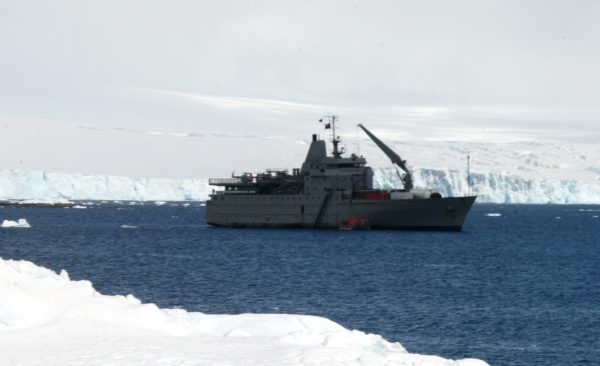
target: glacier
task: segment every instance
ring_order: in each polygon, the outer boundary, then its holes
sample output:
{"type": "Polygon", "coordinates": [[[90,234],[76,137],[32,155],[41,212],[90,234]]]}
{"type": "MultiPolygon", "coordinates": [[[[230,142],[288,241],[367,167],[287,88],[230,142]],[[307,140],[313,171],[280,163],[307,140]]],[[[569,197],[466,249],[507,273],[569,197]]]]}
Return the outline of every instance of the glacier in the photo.
{"type": "MultiPolygon", "coordinates": [[[[471,185],[470,190],[468,184],[468,174],[466,170],[439,169],[427,169],[420,168],[412,170],[416,187],[437,188],[443,196],[460,196],[469,194],[478,196],[477,203],[490,203],[543,204],[549,203],[562,204],[600,204],[600,184],[591,184],[573,180],[534,179],[506,173],[484,172],[470,172],[471,185]]],[[[401,186],[399,179],[395,170],[390,168],[375,168],[374,185],[380,188],[388,189],[401,186]]]]}
{"type": "Polygon", "coordinates": [[[26,171],[14,169],[0,169],[0,198],[5,199],[28,200],[113,200],[148,201],[173,201],[206,200],[212,189],[208,184],[208,179],[171,179],[149,178],[135,178],[118,176],[77,174],[42,171],[26,171]]]}
{"type": "MultiPolygon", "coordinates": [[[[207,178],[183,179],[139,178],[105,175],[92,175],[43,171],[37,170],[0,169],[0,199],[35,200],[103,200],[136,201],[202,201],[207,200],[214,187],[209,186],[207,178]]],[[[600,184],[591,184],[575,180],[537,179],[507,173],[489,172],[470,172],[471,185],[470,193],[478,196],[478,203],[517,203],[540,204],[550,203],[563,204],[600,204],[600,184]]],[[[417,168],[412,170],[416,187],[425,187],[437,189],[445,196],[469,195],[466,170],[452,169],[435,169],[417,168]]],[[[385,189],[401,187],[396,171],[391,168],[375,168],[374,186],[385,189]]]]}

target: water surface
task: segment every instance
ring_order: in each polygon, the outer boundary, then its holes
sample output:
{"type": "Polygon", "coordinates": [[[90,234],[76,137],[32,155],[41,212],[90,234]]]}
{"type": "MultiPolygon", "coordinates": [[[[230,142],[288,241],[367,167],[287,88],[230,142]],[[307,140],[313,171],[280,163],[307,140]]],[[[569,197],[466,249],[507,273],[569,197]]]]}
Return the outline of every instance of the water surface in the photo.
{"type": "Polygon", "coordinates": [[[133,294],[143,301],[156,303],[162,307],[177,307],[209,313],[288,313],[321,315],[350,328],[380,334],[389,340],[401,342],[410,352],[435,354],[450,358],[478,357],[496,365],[600,365],[600,239],[600,206],[514,205],[475,205],[462,232],[349,231],[297,229],[233,229],[208,227],[204,223],[204,207],[166,204],[162,206],[97,206],[86,209],[40,208],[0,208],[0,219],[28,218],[32,229],[0,229],[0,256],[6,259],[26,259],[56,270],[67,269],[73,279],[90,279],[100,292],[108,294],[133,294]],[[497,212],[502,216],[485,216],[497,212]]]}

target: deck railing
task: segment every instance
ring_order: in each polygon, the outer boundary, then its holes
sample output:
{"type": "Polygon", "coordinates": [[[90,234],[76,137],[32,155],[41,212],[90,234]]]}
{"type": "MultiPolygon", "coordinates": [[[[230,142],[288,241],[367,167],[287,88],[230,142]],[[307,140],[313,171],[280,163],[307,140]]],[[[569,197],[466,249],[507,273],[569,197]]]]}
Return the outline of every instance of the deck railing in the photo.
{"type": "Polygon", "coordinates": [[[238,184],[242,183],[241,179],[239,178],[209,178],[209,185],[221,185],[238,184]]]}

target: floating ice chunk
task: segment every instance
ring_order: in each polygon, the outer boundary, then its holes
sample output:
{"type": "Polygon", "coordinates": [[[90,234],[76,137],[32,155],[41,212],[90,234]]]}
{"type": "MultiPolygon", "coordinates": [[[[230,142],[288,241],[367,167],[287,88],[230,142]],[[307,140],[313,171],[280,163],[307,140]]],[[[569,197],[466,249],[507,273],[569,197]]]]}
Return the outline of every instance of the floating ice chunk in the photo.
{"type": "Polygon", "coordinates": [[[76,205],[71,208],[78,209],[87,209],[87,206],[80,205],[76,205]]]}
{"type": "Polygon", "coordinates": [[[558,217],[556,217],[554,218],[558,220],[562,218],[560,216],[556,216],[558,217]]]}
{"type": "Polygon", "coordinates": [[[0,226],[0,227],[5,228],[29,228],[31,227],[27,220],[23,218],[21,218],[16,221],[6,220],[4,220],[0,226]]]}
{"type": "Polygon", "coordinates": [[[119,226],[124,229],[134,229],[138,227],[133,225],[128,225],[124,224],[124,225],[119,226]]]}
{"type": "Polygon", "coordinates": [[[156,201],[153,203],[157,206],[161,206],[166,204],[166,202],[164,201],[156,201]]]}
{"type": "Polygon", "coordinates": [[[500,213],[486,213],[485,216],[492,217],[499,217],[503,215],[500,213]]]}

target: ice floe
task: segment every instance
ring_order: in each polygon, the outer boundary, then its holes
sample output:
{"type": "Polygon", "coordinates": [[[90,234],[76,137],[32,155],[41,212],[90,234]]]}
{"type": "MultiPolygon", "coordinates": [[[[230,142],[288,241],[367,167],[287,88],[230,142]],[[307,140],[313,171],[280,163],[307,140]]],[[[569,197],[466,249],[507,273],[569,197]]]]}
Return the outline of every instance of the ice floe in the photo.
{"type": "Polygon", "coordinates": [[[3,221],[0,225],[0,227],[5,228],[29,228],[31,227],[27,220],[23,218],[21,218],[16,221],[8,220],[3,220],[3,221]]]}
{"type": "Polygon", "coordinates": [[[485,216],[492,217],[499,217],[503,215],[500,213],[486,213],[485,216]]]}

